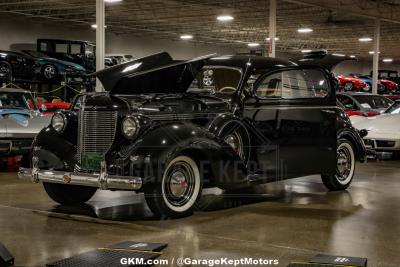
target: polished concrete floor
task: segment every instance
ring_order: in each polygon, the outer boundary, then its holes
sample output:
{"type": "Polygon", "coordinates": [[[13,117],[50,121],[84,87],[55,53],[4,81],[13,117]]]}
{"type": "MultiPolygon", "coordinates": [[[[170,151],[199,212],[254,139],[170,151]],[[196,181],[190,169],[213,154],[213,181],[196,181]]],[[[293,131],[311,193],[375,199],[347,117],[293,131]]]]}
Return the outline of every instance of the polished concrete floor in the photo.
{"type": "Polygon", "coordinates": [[[245,191],[227,195],[219,194],[218,190],[207,190],[201,201],[203,210],[187,218],[160,221],[153,218],[144,201],[143,196],[128,192],[98,192],[92,200],[84,207],[61,207],[52,202],[44,192],[41,185],[17,180],[15,172],[0,173],[0,242],[4,243],[14,255],[18,266],[42,266],[49,262],[104,246],[127,240],[136,241],[163,242],[170,244],[161,257],[167,259],[180,257],[203,258],[217,258],[221,257],[236,258],[246,257],[279,259],[279,266],[285,266],[291,261],[304,261],[319,253],[364,257],[369,259],[369,267],[400,267],[400,161],[373,161],[358,165],[355,179],[350,189],[343,192],[327,192],[317,176],[299,178],[288,181],[256,187],[250,192],[245,191]]]}

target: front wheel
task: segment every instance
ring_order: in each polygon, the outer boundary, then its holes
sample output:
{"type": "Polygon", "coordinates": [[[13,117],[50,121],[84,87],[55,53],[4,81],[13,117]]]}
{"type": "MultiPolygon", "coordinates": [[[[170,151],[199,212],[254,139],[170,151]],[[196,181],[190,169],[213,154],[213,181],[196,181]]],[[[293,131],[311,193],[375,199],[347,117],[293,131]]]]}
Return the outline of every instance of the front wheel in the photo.
{"type": "Polygon", "coordinates": [[[146,201],[150,209],[157,217],[166,218],[175,218],[187,216],[191,214],[198,199],[201,195],[202,187],[202,181],[198,165],[194,159],[189,156],[181,155],[171,159],[163,172],[161,181],[148,186],[145,190],[145,195],[146,201]]]}
{"type": "Polygon", "coordinates": [[[82,186],[51,183],[44,182],[43,185],[46,192],[51,199],[56,202],[62,205],[78,205],[83,204],[93,197],[97,190],[97,188],[91,187],[82,186]]]}
{"type": "Polygon", "coordinates": [[[344,90],[347,91],[351,91],[355,88],[354,87],[353,83],[350,82],[346,82],[344,85],[344,90]]]}
{"type": "Polygon", "coordinates": [[[321,175],[323,183],[330,190],[335,191],[344,190],[349,187],[352,181],[354,175],[356,159],[354,149],[352,144],[346,139],[339,139],[337,149],[337,162],[336,173],[331,175],[321,175]]]}

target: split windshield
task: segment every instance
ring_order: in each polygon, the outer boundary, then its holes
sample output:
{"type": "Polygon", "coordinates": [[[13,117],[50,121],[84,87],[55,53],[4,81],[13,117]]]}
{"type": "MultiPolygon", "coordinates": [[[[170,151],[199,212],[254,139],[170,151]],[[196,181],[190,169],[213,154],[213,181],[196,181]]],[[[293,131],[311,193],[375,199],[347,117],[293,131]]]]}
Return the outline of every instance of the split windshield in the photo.
{"type": "Polygon", "coordinates": [[[361,95],[356,95],[352,96],[360,103],[360,105],[364,107],[365,108],[379,109],[384,108],[388,108],[393,102],[393,101],[388,99],[385,97],[381,96],[361,95]]]}
{"type": "Polygon", "coordinates": [[[35,103],[31,95],[26,93],[10,92],[0,92],[0,109],[24,109],[37,110],[36,104],[35,103]]]}
{"type": "Polygon", "coordinates": [[[238,88],[241,77],[241,71],[235,68],[221,67],[216,67],[204,67],[198,74],[189,87],[187,91],[192,93],[215,94],[233,94],[238,88]]]}

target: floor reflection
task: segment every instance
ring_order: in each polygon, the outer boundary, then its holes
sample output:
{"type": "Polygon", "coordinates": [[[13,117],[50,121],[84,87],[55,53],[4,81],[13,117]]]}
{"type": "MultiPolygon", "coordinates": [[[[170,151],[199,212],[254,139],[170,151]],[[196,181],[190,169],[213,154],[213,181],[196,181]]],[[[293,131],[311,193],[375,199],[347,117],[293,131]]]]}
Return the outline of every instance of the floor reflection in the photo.
{"type": "MultiPolygon", "coordinates": [[[[225,191],[215,188],[206,190],[196,206],[196,211],[205,212],[238,208],[242,206],[263,202],[267,202],[285,205],[275,209],[268,209],[268,211],[280,216],[292,216],[298,213],[298,216],[312,217],[313,214],[318,214],[323,210],[332,215],[327,218],[344,216],[348,213],[352,213],[359,208],[353,204],[351,193],[347,191],[337,192],[327,192],[318,185],[314,187],[308,183],[300,182],[298,184],[294,183],[288,184],[282,183],[263,185],[237,190],[225,191]],[[322,203],[323,207],[314,206],[322,203]],[[312,207],[306,208],[310,204],[314,204],[312,207]],[[302,205],[301,209],[296,205],[302,205]],[[308,213],[305,209],[309,209],[308,213]]],[[[129,221],[136,220],[156,220],[147,205],[143,194],[138,194],[131,192],[109,192],[99,191],[91,201],[84,205],[78,206],[56,206],[49,211],[60,214],[75,215],[82,215],[107,220],[129,221]]]]}

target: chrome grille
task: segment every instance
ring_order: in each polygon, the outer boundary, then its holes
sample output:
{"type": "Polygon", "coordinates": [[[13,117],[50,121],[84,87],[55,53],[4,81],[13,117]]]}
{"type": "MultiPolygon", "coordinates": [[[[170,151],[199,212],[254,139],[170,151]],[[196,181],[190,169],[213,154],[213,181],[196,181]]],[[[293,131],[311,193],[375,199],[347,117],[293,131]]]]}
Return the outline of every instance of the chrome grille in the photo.
{"type": "Polygon", "coordinates": [[[79,111],[78,132],[78,145],[77,149],[78,161],[80,164],[82,161],[82,153],[95,153],[99,155],[104,156],[108,151],[112,145],[114,140],[116,131],[117,123],[117,111],[102,111],[86,110],[82,109],[79,111]]]}

